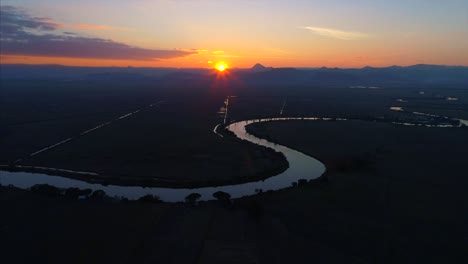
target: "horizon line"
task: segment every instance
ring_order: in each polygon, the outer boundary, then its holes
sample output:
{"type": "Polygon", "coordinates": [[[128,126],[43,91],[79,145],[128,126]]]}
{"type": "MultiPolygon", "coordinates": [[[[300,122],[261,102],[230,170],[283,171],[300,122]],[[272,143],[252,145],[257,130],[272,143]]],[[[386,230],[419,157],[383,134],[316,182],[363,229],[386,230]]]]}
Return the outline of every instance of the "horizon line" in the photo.
{"type": "MultiPolygon", "coordinates": [[[[468,67],[468,65],[433,64],[423,63],[404,65],[396,65],[396,64],[385,66],[374,66],[368,65],[360,67],[350,67],[328,66],[289,66],[279,67],[265,66],[260,63],[256,63],[251,67],[232,67],[228,69],[250,69],[256,64],[260,64],[266,68],[277,69],[319,69],[323,68],[332,69],[354,69],[375,68],[377,69],[382,68],[399,67],[403,68],[415,66],[429,66],[452,67],[468,67]]],[[[39,66],[37,67],[46,66],[52,66],[76,68],[133,68],[168,69],[207,69],[205,70],[216,69],[213,67],[171,67],[157,66],[153,67],[149,66],[115,66],[111,65],[107,66],[92,66],[76,65],[54,64],[38,64],[30,63],[32,64],[24,63],[0,63],[0,67],[5,66],[39,66]]]]}

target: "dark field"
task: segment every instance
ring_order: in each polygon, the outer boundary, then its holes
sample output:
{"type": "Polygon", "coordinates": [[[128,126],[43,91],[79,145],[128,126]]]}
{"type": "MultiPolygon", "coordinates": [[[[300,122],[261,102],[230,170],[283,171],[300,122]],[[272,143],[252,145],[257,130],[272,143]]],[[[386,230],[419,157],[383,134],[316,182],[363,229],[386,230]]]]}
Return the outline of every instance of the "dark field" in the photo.
{"type": "Polygon", "coordinates": [[[0,264],[317,264],[468,264],[468,0],[434,1],[347,1],[343,0],[283,1],[179,1],[0,0],[0,264]]]}
{"type": "Polygon", "coordinates": [[[4,119],[6,126],[2,135],[0,155],[3,165],[24,158],[16,164],[58,168],[80,171],[97,172],[102,176],[97,180],[109,183],[125,184],[187,186],[198,186],[247,181],[270,176],[288,166],[283,156],[252,144],[240,143],[236,139],[221,138],[213,132],[213,128],[224,120],[217,112],[224,103],[226,91],[198,91],[188,95],[174,95],[159,88],[140,86],[139,90],[129,85],[102,89],[96,84],[82,88],[69,87],[55,83],[50,84],[55,90],[35,96],[35,89],[42,89],[43,83],[38,87],[33,83],[13,83],[5,88],[4,119]],[[73,136],[71,141],[31,157],[29,154],[73,136]],[[110,121],[114,122],[101,128],[84,135],[79,135],[87,130],[110,121]],[[143,110],[120,121],[114,119],[139,109],[143,110]],[[60,98],[61,89],[73,89],[60,98]],[[17,91],[22,89],[32,93],[25,96],[17,91]],[[160,103],[150,108],[145,107],[156,102],[160,103]],[[89,89],[100,90],[95,93],[89,89]]]}
{"type": "Polygon", "coordinates": [[[295,121],[255,124],[247,127],[255,135],[301,151],[322,161],[327,167],[326,175],[314,181],[285,189],[226,202],[175,203],[132,201],[109,198],[102,201],[67,199],[4,186],[0,188],[0,243],[2,263],[245,263],[461,263],[467,262],[468,212],[466,161],[468,154],[468,127],[446,128],[413,127],[396,125],[390,122],[438,123],[448,120],[412,114],[414,111],[468,120],[468,94],[463,86],[413,83],[385,85],[380,89],[348,88],[361,83],[327,85],[248,85],[242,82],[218,83],[213,79],[185,81],[179,76],[174,80],[73,80],[2,80],[0,92],[0,164],[30,165],[100,173],[86,180],[129,185],[203,186],[256,180],[274,175],[288,166],[282,155],[226,135],[222,138],[212,131],[215,126],[223,122],[223,115],[217,113],[230,95],[228,122],[265,117],[278,117],[284,101],[286,105],[282,116],[338,117],[351,119],[347,121],[295,121]],[[72,140],[36,155],[30,154],[68,138],[72,140]],[[106,122],[112,123],[83,135],[79,134],[106,122]],[[404,112],[388,110],[393,106],[404,107],[404,112]],[[138,110],[142,110],[121,120],[117,118],[138,110]],[[458,100],[450,101],[446,98],[455,96],[458,100]]]}
{"type": "Polygon", "coordinates": [[[22,191],[2,189],[1,209],[5,216],[1,218],[2,231],[4,240],[5,258],[17,261],[58,262],[68,258],[68,263],[97,262],[131,263],[156,261],[163,263],[216,263],[229,257],[233,263],[310,263],[311,259],[319,263],[458,263],[466,261],[468,202],[465,194],[467,179],[462,170],[467,153],[466,128],[432,128],[404,127],[381,123],[352,121],[335,122],[315,121],[290,121],[254,125],[249,128],[259,135],[267,133],[272,139],[316,157],[324,162],[329,169],[325,179],[302,186],[237,200],[227,207],[218,202],[201,203],[198,207],[180,204],[148,204],[121,202],[72,201],[61,198],[50,198],[22,191]],[[360,166],[354,166],[356,160],[360,160],[360,166]],[[26,221],[34,217],[35,221],[26,221]]]}
{"type": "Polygon", "coordinates": [[[161,82],[151,83],[147,81],[125,82],[101,81],[83,81],[79,82],[4,80],[2,84],[2,100],[1,109],[3,126],[0,130],[0,164],[11,164],[21,158],[17,165],[30,165],[99,173],[98,181],[119,184],[167,185],[176,186],[221,184],[225,182],[242,182],[266,177],[284,169],[286,165],[281,157],[265,149],[218,136],[212,132],[215,126],[223,122],[223,115],[217,113],[227,96],[231,95],[229,108],[228,121],[278,116],[282,105],[287,102],[282,116],[308,116],[353,118],[370,120],[386,118],[386,121],[422,119],[410,113],[390,111],[389,106],[403,106],[404,110],[426,112],[460,118],[468,118],[467,96],[463,89],[455,88],[413,87],[369,89],[299,87],[294,86],[283,89],[276,87],[267,88],[261,86],[248,88],[244,85],[215,86],[211,83],[197,82],[175,87],[161,82]],[[33,156],[28,155],[69,138],[73,139],[61,145],[33,156]],[[81,137],[81,133],[109,121],[113,122],[81,137]],[[114,119],[140,109],[141,111],[121,120],[114,119]],[[447,101],[445,97],[458,97],[459,101],[447,101]],[[397,98],[408,102],[396,102],[397,98]],[[147,106],[158,103],[152,107],[147,106]]]}

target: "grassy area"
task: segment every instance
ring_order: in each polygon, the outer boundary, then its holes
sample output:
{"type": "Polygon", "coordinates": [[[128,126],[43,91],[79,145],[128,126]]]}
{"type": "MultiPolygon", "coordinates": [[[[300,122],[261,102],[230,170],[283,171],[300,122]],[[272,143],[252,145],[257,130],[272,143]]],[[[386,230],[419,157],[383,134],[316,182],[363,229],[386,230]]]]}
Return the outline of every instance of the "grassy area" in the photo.
{"type": "Polygon", "coordinates": [[[160,203],[75,201],[54,197],[45,197],[29,192],[6,188],[1,189],[0,207],[4,216],[0,219],[2,238],[3,257],[8,260],[51,262],[69,259],[69,263],[92,262],[136,263],[156,261],[166,263],[217,263],[228,256],[235,263],[246,263],[256,261],[260,263],[401,263],[425,262],[430,263],[457,263],[466,261],[466,227],[468,207],[465,192],[468,183],[463,172],[464,157],[468,154],[465,140],[467,129],[403,127],[380,123],[355,121],[337,122],[315,122],[289,121],[251,125],[249,129],[259,135],[268,135],[274,140],[318,158],[330,168],[326,178],[308,184],[237,200],[230,206],[217,202],[205,202],[198,205],[160,203]],[[355,159],[366,161],[364,166],[353,166],[355,159]]]}
{"type": "Polygon", "coordinates": [[[251,125],[248,130],[259,136],[267,134],[274,140],[322,160],[329,169],[327,183],[313,184],[298,190],[281,192],[271,196],[259,198],[266,210],[280,219],[292,233],[299,233],[308,239],[325,244],[359,260],[372,263],[418,262],[422,260],[456,262],[466,257],[463,248],[467,246],[466,237],[466,223],[468,219],[468,201],[465,194],[468,181],[463,175],[464,160],[468,153],[466,139],[467,129],[433,129],[406,127],[357,121],[337,122],[312,122],[290,121],[286,122],[264,123],[251,125]],[[351,166],[359,159],[366,166],[351,166]]]}

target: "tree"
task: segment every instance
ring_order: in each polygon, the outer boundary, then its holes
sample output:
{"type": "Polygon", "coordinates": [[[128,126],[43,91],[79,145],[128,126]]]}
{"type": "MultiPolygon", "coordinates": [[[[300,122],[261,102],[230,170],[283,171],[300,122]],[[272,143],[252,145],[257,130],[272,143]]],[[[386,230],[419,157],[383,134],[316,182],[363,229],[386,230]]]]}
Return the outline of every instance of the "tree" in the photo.
{"type": "Polygon", "coordinates": [[[150,194],[143,196],[138,199],[139,202],[148,203],[157,203],[161,202],[160,197],[156,195],[153,195],[150,194]]]}
{"type": "Polygon", "coordinates": [[[66,198],[73,199],[78,199],[78,198],[80,195],[81,194],[80,189],[72,187],[67,189],[66,188],[64,195],[66,198]]]}
{"type": "Polygon", "coordinates": [[[198,193],[192,193],[190,194],[185,198],[186,202],[193,204],[196,203],[197,200],[201,198],[201,195],[198,193]]]}
{"type": "Polygon", "coordinates": [[[308,181],[305,179],[299,179],[298,182],[298,186],[302,186],[306,185],[308,181]]]}
{"type": "Polygon", "coordinates": [[[88,189],[81,190],[81,191],[80,195],[84,195],[89,196],[91,195],[93,191],[91,189],[87,188],[88,189]]]}
{"type": "Polygon", "coordinates": [[[231,197],[231,195],[229,193],[221,191],[216,191],[218,192],[213,193],[213,197],[220,201],[229,201],[231,197]]]}
{"type": "Polygon", "coordinates": [[[96,190],[91,194],[90,198],[93,199],[98,200],[102,200],[106,197],[106,193],[102,190],[96,190]]]}
{"type": "Polygon", "coordinates": [[[46,184],[36,184],[30,188],[32,192],[34,192],[45,195],[52,196],[60,196],[61,194],[61,192],[59,188],[46,184]]]}

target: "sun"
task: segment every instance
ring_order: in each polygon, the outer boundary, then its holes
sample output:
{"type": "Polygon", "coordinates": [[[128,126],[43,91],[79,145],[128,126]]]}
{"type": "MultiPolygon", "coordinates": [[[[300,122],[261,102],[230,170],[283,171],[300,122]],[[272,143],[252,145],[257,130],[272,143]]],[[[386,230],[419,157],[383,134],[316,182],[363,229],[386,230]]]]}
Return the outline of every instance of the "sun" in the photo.
{"type": "Polygon", "coordinates": [[[224,71],[226,68],[226,66],[224,65],[221,65],[217,66],[217,69],[220,71],[224,71]]]}
{"type": "Polygon", "coordinates": [[[224,71],[228,68],[227,64],[223,62],[218,62],[220,63],[217,63],[215,67],[219,72],[223,72],[224,71]]]}

